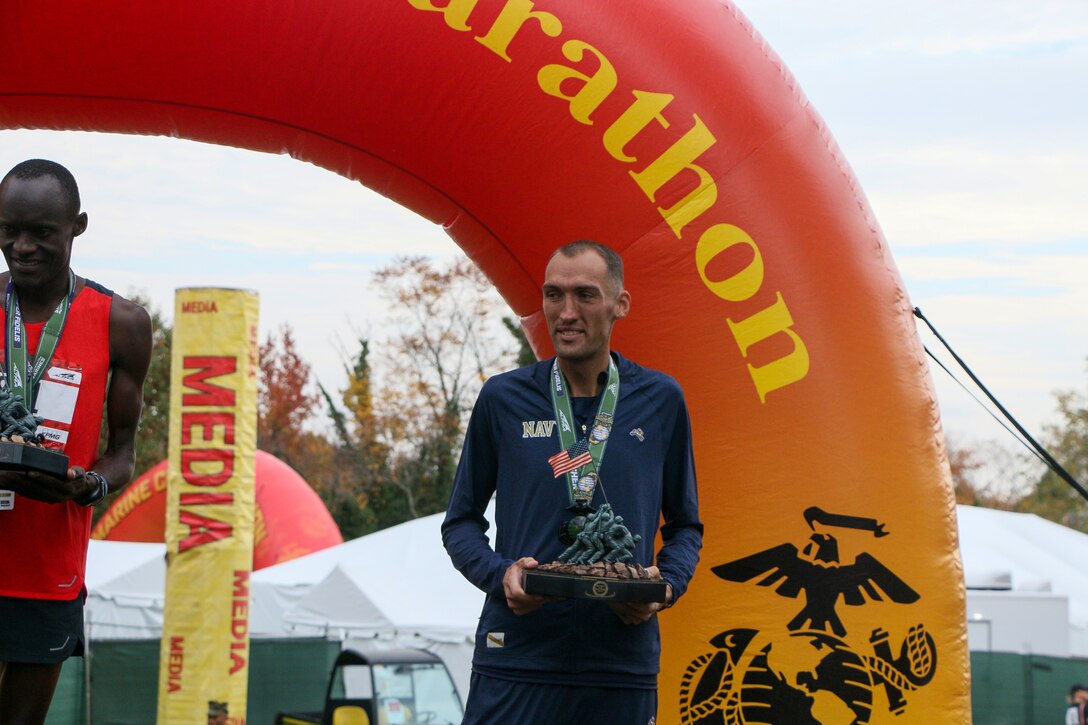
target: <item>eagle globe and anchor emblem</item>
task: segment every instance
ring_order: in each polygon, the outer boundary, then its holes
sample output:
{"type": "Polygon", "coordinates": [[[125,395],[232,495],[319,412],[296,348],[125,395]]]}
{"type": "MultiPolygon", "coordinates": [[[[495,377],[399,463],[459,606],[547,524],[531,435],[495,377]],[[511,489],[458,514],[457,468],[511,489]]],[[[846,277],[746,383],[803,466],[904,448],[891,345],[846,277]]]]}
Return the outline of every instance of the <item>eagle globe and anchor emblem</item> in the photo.
{"type": "Polygon", "coordinates": [[[908,705],[906,694],[930,683],[936,671],[937,652],[934,640],[921,623],[909,628],[895,653],[890,632],[877,627],[861,642],[851,639],[835,608],[840,599],[849,606],[885,601],[911,605],[921,596],[868,552],[860,553],[850,565],[841,562],[837,539],[825,529],[840,528],[872,532],[874,539],[889,535],[883,525],[872,519],[829,513],[812,506],[803,515],[813,533],[801,550],[789,542],[712,568],[718,577],[735,583],[753,582],[762,587],[775,587],[776,594],[793,599],[803,593],[805,604],[782,631],[768,632],[747,628],[725,630],[709,640],[714,649],[692,661],[683,674],[680,691],[680,712],[682,725],[744,725],[748,723],[791,725],[864,725],[872,720],[876,691],[883,688],[889,713],[903,715],[908,705]]]}

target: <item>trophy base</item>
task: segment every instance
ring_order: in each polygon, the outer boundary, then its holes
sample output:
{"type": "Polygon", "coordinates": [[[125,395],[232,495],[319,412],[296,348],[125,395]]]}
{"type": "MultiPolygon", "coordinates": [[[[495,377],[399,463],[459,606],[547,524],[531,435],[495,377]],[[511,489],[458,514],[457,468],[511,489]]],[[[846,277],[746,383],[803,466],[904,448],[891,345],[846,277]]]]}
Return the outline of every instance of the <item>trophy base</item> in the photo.
{"type": "Polygon", "coordinates": [[[24,472],[35,471],[48,474],[58,478],[65,478],[67,474],[69,461],[67,455],[42,447],[8,440],[0,441],[0,470],[24,472]]]}
{"type": "Polygon", "coordinates": [[[572,598],[630,603],[665,603],[667,595],[665,582],[661,579],[627,578],[557,571],[542,571],[538,569],[525,572],[523,587],[527,594],[566,598],[572,598]]]}

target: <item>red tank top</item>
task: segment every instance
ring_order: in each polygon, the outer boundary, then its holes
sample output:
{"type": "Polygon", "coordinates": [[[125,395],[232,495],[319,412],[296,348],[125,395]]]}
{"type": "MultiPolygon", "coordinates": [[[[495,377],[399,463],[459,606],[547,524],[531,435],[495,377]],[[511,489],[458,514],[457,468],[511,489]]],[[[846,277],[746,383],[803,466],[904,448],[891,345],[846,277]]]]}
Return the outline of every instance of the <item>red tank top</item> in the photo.
{"type": "MultiPolygon", "coordinates": [[[[60,339],[47,372],[43,377],[35,401],[38,415],[46,419],[38,429],[50,446],[62,449],[69,456],[69,466],[91,467],[99,456],[99,441],[109,368],[109,318],[113,293],[88,280],[73,301],[60,339]]],[[[83,590],[92,509],[75,503],[47,504],[16,495],[13,508],[0,511],[0,596],[61,600],[75,599],[83,590]]],[[[36,350],[44,323],[26,324],[27,350],[36,350]]],[[[0,329],[6,329],[6,318],[0,306],[0,329]]]]}

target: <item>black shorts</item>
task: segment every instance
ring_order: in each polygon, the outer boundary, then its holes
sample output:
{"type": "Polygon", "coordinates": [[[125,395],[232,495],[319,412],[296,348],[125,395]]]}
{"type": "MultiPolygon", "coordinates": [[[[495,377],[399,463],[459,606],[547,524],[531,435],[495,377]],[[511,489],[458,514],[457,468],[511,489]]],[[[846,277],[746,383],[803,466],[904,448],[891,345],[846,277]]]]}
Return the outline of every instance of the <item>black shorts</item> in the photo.
{"type": "Polygon", "coordinates": [[[483,725],[495,723],[518,723],[525,725],[584,722],[632,725],[654,725],[657,712],[657,689],[646,689],[594,686],[578,686],[507,681],[474,672],[470,675],[470,686],[462,725],[483,725]]]}
{"type": "Polygon", "coordinates": [[[83,596],[70,601],[61,601],[0,597],[0,661],[7,662],[42,664],[57,664],[72,656],[82,656],[84,651],[83,596]]]}

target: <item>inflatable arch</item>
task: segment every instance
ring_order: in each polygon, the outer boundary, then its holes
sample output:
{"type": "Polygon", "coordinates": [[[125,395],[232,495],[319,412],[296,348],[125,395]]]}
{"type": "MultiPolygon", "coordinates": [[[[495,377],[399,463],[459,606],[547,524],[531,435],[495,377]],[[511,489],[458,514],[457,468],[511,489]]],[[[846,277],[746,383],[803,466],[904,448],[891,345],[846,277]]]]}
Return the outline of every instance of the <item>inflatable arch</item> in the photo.
{"type": "Polygon", "coordinates": [[[686,598],[662,617],[661,723],[820,721],[812,712],[848,708],[855,723],[969,721],[966,628],[953,502],[940,440],[938,415],[905,292],[870,208],[826,129],[782,65],[735,8],[723,0],[390,0],[259,3],[36,0],[6,7],[0,90],[0,127],[87,130],[172,136],[294,156],[359,181],[444,227],[520,315],[539,354],[550,354],[538,308],[541,274],[549,251],[564,240],[587,237],[610,243],[624,255],[634,304],[632,316],[617,327],[615,346],[634,359],[672,373],[685,387],[693,421],[706,537],[701,567],[686,598]]]}

